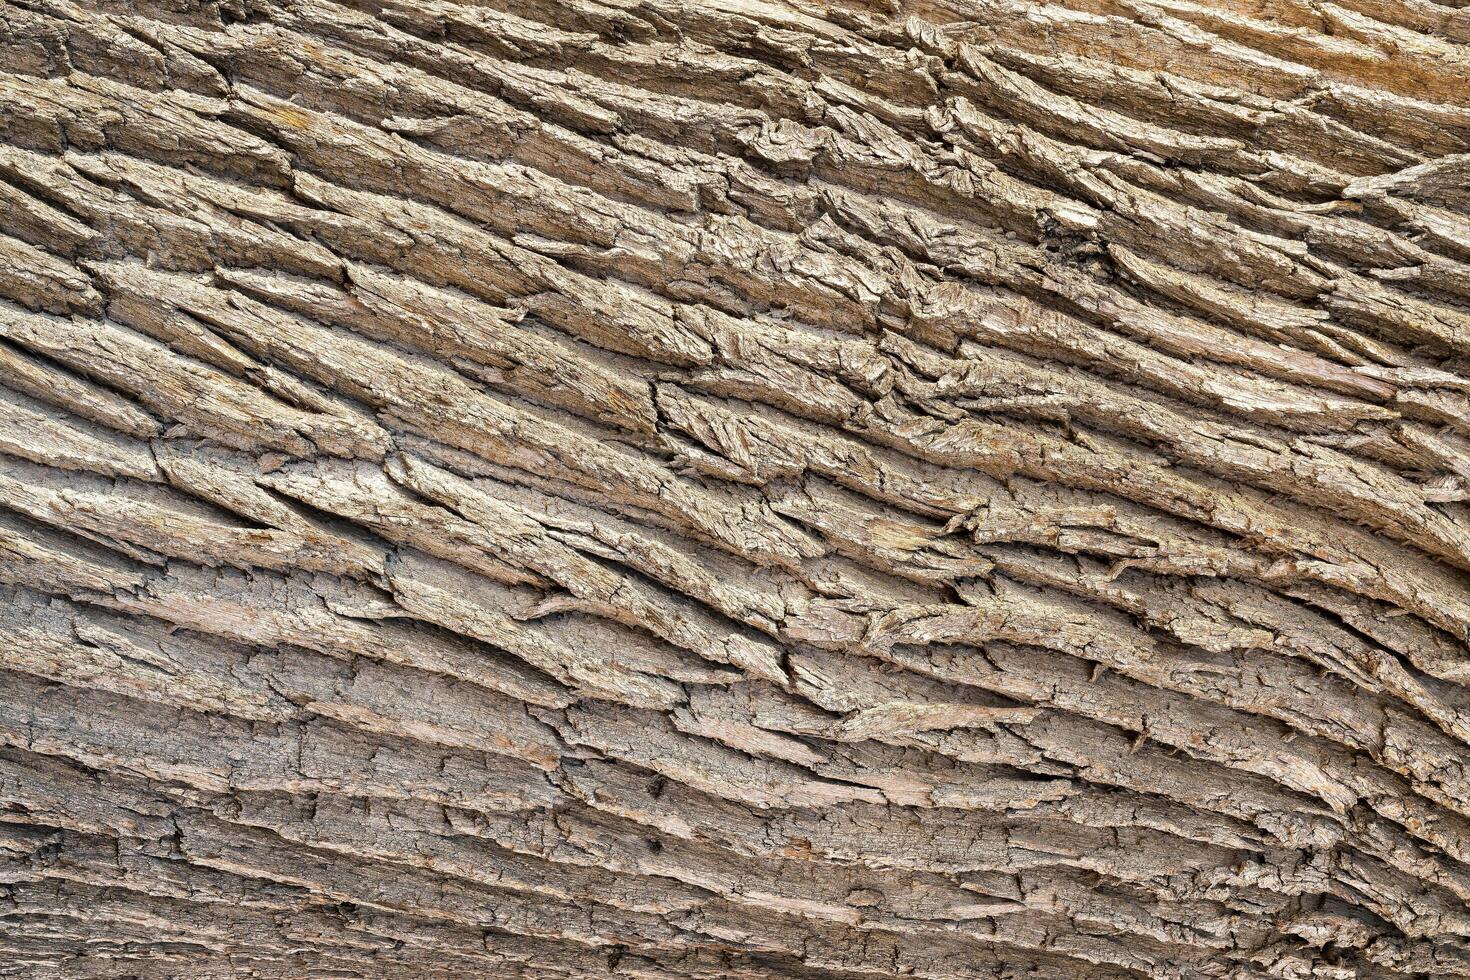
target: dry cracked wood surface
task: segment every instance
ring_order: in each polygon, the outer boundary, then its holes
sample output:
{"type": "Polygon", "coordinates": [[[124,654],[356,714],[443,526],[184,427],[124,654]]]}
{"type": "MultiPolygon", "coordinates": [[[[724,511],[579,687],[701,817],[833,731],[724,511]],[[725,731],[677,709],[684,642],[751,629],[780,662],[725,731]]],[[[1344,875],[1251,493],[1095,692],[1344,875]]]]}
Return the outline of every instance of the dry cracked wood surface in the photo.
{"type": "Polygon", "coordinates": [[[1470,978],[1470,9],[1454,0],[0,0],[0,977],[727,978],[1470,978]]]}

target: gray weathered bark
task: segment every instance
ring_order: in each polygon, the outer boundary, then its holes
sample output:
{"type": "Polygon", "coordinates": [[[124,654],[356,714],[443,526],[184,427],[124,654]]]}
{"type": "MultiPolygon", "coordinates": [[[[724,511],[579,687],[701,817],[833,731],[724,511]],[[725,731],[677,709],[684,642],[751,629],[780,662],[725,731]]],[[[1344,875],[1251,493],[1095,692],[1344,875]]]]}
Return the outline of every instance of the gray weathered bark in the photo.
{"type": "Polygon", "coordinates": [[[1470,16],[1457,0],[201,0],[0,0],[0,977],[393,977],[1450,978],[1470,975],[1470,16]]]}

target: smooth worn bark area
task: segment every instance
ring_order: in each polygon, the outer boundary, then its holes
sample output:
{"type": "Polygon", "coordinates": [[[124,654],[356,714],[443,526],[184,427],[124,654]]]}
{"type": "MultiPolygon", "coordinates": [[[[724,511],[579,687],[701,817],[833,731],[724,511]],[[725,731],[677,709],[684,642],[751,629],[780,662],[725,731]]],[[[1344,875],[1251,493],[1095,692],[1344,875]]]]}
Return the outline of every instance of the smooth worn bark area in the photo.
{"type": "Polygon", "coordinates": [[[0,977],[797,979],[1470,978],[1470,7],[1445,0],[0,0],[0,977]]]}

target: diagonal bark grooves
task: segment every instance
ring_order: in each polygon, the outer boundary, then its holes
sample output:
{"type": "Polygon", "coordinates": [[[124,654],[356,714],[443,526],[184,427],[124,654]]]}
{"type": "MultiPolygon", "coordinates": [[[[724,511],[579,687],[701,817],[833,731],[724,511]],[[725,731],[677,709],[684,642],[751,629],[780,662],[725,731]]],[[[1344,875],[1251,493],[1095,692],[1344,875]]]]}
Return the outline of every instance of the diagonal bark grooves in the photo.
{"type": "Polygon", "coordinates": [[[19,0],[0,7],[0,923],[0,978],[182,977],[1115,978],[1470,978],[1470,17],[1448,0],[1056,0],[717,0],[19,0]]]}

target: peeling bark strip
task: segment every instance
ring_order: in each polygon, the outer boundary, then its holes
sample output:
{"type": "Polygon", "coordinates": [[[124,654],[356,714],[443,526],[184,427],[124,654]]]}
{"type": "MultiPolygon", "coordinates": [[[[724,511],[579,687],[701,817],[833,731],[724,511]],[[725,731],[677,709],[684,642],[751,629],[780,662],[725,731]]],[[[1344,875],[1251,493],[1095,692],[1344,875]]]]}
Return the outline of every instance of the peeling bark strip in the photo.
{"type": "Polygon", "coordinates": [[[0,0],[0,977],[800,978],[1298,980],[1470,977],[1470,10],[1456,0],[0,0]]]}

